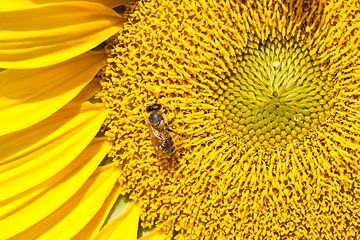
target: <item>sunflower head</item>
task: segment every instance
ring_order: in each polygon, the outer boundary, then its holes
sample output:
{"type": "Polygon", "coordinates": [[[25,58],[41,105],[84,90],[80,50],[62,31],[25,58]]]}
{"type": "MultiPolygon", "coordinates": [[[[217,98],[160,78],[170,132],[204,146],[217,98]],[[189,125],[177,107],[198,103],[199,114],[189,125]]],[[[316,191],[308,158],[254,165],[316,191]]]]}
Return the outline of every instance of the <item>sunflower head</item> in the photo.
{"type": "Polygon", "coordinates": [[[123,193],[131,193],[131,198],[140,201],[145,210],[142,216],[143,226],[159,225],[171,233],[176,232],[176,239],[197,239],[208,236],[220,239],[243,238],[305,238],[353,236],[358,228],[359,218],[352,213],[359,208],[359,131],[358,52],[359,24],[357,12],[358,3],[349,1],[323,2],[311,1],[272,2],[228,1],[204,1],[140,1],[134,6],[129,22],[119,34],[111,39],[107,47],[108,61],[102,72],[102,91],[99,95],[107,106],[110,116],[104,126],[107,136],[116,141],[110,154],[124,168],[119,179],[123,193]],[[185,137],[173,136],[177,146],[176,155],[169,159],[156,158],[146,122],[146,105],[160,103],[170,119],[177,116],[171,128],[185,137]]]}

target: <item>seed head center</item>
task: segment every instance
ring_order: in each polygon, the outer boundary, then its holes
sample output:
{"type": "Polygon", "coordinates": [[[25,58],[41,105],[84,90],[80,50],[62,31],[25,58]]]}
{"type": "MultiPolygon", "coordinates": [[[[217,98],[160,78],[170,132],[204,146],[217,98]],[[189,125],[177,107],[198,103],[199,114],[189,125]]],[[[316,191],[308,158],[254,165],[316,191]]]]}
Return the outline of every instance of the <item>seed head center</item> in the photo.
{"type": "Polygon", "coordinates": [[[224,114],[227,119],[227,125],[231,127],[238,136],[248,142],[253,143],[257,142],[266,144],[284,143],[294,138],[302,138],[318,125],[323,123],[329,109],[328,103],[329,99],[328,94],[324,87],[325,85],[320,68],[311,58],[307,49],[302,48],[293,40],[280,40],[275,39],[264,44],[250,43],[245,53],[239,55],[230,75],[224,79],[218,92],[217,99],[221,101],[225,108],[224,114]]]}

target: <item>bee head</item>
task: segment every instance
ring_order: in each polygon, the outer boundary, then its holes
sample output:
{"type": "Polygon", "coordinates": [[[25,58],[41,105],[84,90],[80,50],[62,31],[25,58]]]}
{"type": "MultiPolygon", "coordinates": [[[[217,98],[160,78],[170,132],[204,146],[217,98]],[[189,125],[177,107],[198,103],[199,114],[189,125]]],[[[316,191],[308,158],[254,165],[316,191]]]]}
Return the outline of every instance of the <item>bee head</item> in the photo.
{"type": "Polygon", "coordinates": [[[146,111],[148,112],[155,111],[159,111],[161,108],[161,104],[154,104],[147,106],[146,111]]]}

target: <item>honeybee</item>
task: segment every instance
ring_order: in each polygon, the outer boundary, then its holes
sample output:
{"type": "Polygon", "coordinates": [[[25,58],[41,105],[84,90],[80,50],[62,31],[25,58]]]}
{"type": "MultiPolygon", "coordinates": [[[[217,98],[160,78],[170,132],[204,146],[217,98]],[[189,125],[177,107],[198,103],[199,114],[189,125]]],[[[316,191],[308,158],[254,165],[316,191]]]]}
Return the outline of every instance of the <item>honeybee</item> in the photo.
{"type": "Polygon", "coordinates": [[[156,155],[160,158],[169,158],[175,153],[176,149],[175,142],[170,132],[176,133],[172,130],[165,128],[173,122],[175,118],[171,119],[168,123],[166,113],[166,111],[162,113],[160,104],[152,104],[147,107],[146,110],[148,113],[147,124],[150,129],[151,140],[154,146],[156,155]]]}

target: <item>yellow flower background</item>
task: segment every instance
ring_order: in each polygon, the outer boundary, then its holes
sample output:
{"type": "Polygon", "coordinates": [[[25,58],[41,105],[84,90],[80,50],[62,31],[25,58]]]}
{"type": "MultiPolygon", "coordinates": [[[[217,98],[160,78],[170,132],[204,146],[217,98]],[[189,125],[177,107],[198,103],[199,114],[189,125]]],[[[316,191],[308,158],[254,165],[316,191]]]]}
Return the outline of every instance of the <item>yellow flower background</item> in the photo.
{"type": "Polygon", "coordinates": [[[360,230],[359,143],[359,54],[360,2],[347,0],[331,1],[211,1],[116,1],[112,0],[72,1],[24,0],[11,3],[0,1],[0,68],[7,68],[0,73],[0,187],[0,239],[136,239],[139,216],[143,227],[157,227],[145,239],[165,239],[165,234],[176,239],[358,239],[360,230]],[[160,159],[155,156],[146,121],[146,105],[160,103],[170,119],[177,118],[170,127],[180,135],[173,134],[177,147],[177,153],[169,159],[160,159]],[[129,194],[133,202],[121,216],[107,223],[109,213],[119,195],[129,194]],[[98,50],[106,39],[105,51],[98,50]],[[94,94],[101,102],[94,100],[94,94]]]}

